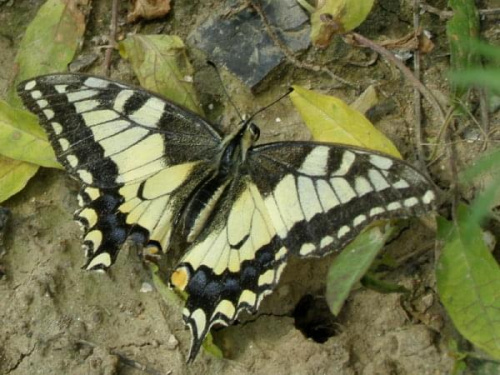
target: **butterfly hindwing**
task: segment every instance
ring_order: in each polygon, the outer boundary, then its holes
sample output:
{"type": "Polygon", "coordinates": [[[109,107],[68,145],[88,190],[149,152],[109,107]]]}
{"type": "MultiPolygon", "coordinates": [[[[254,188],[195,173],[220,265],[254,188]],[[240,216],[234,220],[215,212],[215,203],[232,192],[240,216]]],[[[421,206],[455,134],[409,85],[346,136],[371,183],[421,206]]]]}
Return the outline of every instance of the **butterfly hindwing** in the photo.
{"type": "Polygon", "coordinates": [[[149,176],[143,181],[128,184],[116,189],[111,188],[102,189],[84,186],[80,193],[80,200],[83,207],[75,213],[76,220],[83,224],[85,230],[84,241],[87,257],[86,269],[100,269],[109,267],[115,260],[119,250],[127,238],[131,238],[136,242],[152,248],[153,252],[166,251],[169,246],[173,231],[173,224],[187,197],[195,188],[197,183],[205,177],[209,170],[203,162],[190,162],[167,168],[149,176]]]}
{"type": "Polygon", "coordinates": [[[374,220],[386,218],[415,216],[427,212],[435,206],[435,194],[430,181],[406,162],[378,153],[347,146],[305,142],[284,142],[264,145],[254,148],[250,154],[251,175],[262,194],[267,208],[278,235],[291,253],[301,257],[322,256],[336,249],[341,249],[349,242],[368,224],[374,220]]]}
{"type": "Polygon", "coordinates": [[[259,191],[248,176],[236,182],[222,199],[213,218],[199,237],[188,250],[171,278],[172,283],[180,289],[187,291],[188,295],[184,311],[184,319],[192,333],[192,342],[189,359],[194,359],[206,335],[214,324],[229,325],[235,320],[239,312],[245,309],[251,312],[255,312],[263,298],[272,291],[278,282],[287,260],[288,252],[277,235],[259,191]]]}
{"type": "Polygon", "coordinates": [[[70,173],[84,184],[80,194],[81,209],[74,216],[85,228],[84,244],[88,256],[86,267],[90,269],[100,269],[109,267],[115,259],[119,249],[130,235],[143,245],[151,241],[162,250],[168,245],[171,224],[184,199],[207,171],[206,160],[214,154],[220,142],[220,137],[212,127],[199,117],[184,109],[144,90],[101,78],[75,74],[57,74],[38,77],[21,83],[17,89],[26,106],[39,117],[60,162],[70,173]]]}

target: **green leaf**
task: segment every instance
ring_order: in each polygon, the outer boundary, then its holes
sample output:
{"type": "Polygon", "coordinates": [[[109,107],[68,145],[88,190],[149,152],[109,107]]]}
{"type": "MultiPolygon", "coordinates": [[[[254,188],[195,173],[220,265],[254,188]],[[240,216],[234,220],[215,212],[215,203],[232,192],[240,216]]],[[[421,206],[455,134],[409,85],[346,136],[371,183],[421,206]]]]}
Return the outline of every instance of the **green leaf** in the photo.
{"type": "Polygon", "coordinates": [[[500,90],[500,69],[482,69],[477,67],[463,71],[458,71],[450,73],[450,78],[454,84],[458,87],[464,87],[474,85],[482,86],[483,87],[498,91],[500,90]]]}
{"type": "Polygon", "coordinates": [[[498,172],[498,166],[500,162],[500,148],[480,158],[475,162],[473,166],[469,168],[461,174],[461,179],[465,182],[470,182],[475,178],[484,173],[488,172],[491,177],[491,181],[481,194],[476,197],[471,205],[467,221],[464,226],[465,227],[466,237],[469,236],[468,229],[480,225],[483,219],[490,214],[492,208],[498,201],[498,196],[500,192],[498,188],[500,184],[500,175],[498,172]]]}
{"type": "Polygon", "coordinates": [[[353,286],[360,280],[370,267],[373,261],[383,247],[386,241],[392,234],[395,227],[387,225],[383,230],[380,226],[373,227],[362,233],[344,249],[340,253],[335,259],[329,269],[326,284],[326,299],[331,312],[335,315],[339,313],[353,286]]]}
{"type": "Polygon", "coordinates": [[[477,39],[472,43],[470,44],[471,52],[478,54],[486,58],[488,58],[495,61],[500,61],[500,47],[491,45],[478,39],[477,39]]]}
{"type": "MultiPolygon", "coordinates": [[[[436,273],[438,290],[441,301],[456,327],[462,335],[478,347],[496,359],[500,359],[500,319],[498,319],[500,308],[500,268],[485,244],[480,226],[476,223],[472,223],[469,217],[471,211],[464,206],[458,208],[457,226],[450,227],[450,223],[444,225],[448,228],[438,230],[441,235],[448,233],[447,237],[439,237],[446,242],[438,261],[436,273]]],[[[446,222],[441,220],[437,224],[441,226],[446,222]]]]}
{"type": "Polygon", "coordinates": [[[57,161],[53,150],[45,134],[39,125],[38,120],[36,116],[26,111],[13,108],[5,102],[0,100],[0,153],[5,156],[14,159],[28,162],[46,167],[58,168],[62,168],[57,161]]]}
{"type": "Polygon", "coordinates": [[[0,203],[6,200],[24,188],[29,180],[38,170],[38,166],[33,164],[11,159],[0,155],[0,203]]]}
{"type": "Polygon", "coordinates": [[[89,0],[48,0],[39,10],[34,20],[30,23],[20,44],[18,53],[15,60],[16,77],[8,93],[7,100],[10,104],[20,108],[22,104],[16,93],[16,85],[21,81],[38,75],[67,70],[67,65],[72,61],[81,43],[85,29],[85,8],[89,5],[89,0]]]}
{"type": "Polygon", "coordinates": [[[325,0],[318,3],[317,7],[311,15],[311,39],[315,46],[322,48],[327,47],[333,35],[348,32],[359,26],[367,17],[371,10],[374,2],[373,0],[325,0]]]}
{"type": "Polygon", "coordinates": [[[179,307],[181,307],[183,303],[182,297],[164,283],[160,273],[159,267],[155,264],[151,262],[147,262],[149,267],[152,275],[152,280],[155,287],[158,292],[165,302],[174,304],[179,307]]]}
{"type": "Polygon", "coordinates": [[[205,338],[202,344],[203,349],[208,353],[214,357],[217,358],[221,359],[224,357],[223,354],[222,350],[214,343],[213,338],[213,336],[210,332],[205,338]]]}
{"type": "MultiPolygon", "coordinates": [[[[406,294],[411,292],[403,286],[393,283],[382,280],[375,276],[372,272],[369,272],[364,275],[360,281],[363,286],[370,289],[377,291],[377,292],[386,294],[391,293],[404,293],[406,294]]],[[[380,247],[382,248],[384,244],[380,247]]]]}
{"type": "Polygon", "coordinates": [[[192,81],[194,71],[188,60],[184,44],[180,38],[176,36],[162,35],[134,35],[128,37],[119,44],[120,54],[131,62],[134,71],[142,87],[157,93],[188,109],[201,115],[203,114],[196,95],[192,81]]]}
{"type": "Polygon", "coordinates": [[[496,176],[495,183],[490,184],[480,195],[476,197],[471,206],[469,214],[466,222],[464,226],[464,233],[466,237],[473,234],[468,231],[474,231],[475,226],[480,225],[483,220],[490,212],[490,210],[497,197],[499,193],[498,185],[500,182],[500,176],[496,176]]]}
{"type": "Polygon", "coordinates": [[[390,140],[372,125],[370,121],[363,115],[357,111],[351,108],[341,100],[335,97],[321,94],[306,89],[299,86],[294,86],[294,90],[290,95],[291,99],[316,141],[320,141],[347,144],[375,150],[389,154],[395,157],[401,158],[400,153],[390,140]]]}
{"type": "MultiPolygon", "coordinates": [[[[471,45],[472,41],[476,39],[479,35],[479,18],[474,0],[449,0],[449,5],[453,10],[453,17],[447,23],[447,34],[450,47],[450,63],[452,70],[460,71],[474,67],[478,67],[480,63],[479,56],[473,52],[471,45]]],[[[453,94],[456,98],[460,98],[465,92],[464,87],[454,86],[452,89],[453,94]]]]}
{"type": "Polygon", "coordinates": [[[500,165],[500,148],[485,155],[482,155],[479,159],[474,161],[474,164],[463,172],[460,177],[465,182],[471,182],[473,179],[486,172],[496,170],[500,165]]]}

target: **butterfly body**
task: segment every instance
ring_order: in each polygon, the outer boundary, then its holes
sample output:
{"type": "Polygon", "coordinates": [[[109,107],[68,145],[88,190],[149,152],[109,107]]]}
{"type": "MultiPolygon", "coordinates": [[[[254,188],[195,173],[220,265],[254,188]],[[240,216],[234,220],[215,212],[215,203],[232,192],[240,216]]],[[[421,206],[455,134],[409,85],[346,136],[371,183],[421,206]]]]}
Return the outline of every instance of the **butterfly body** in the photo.
{"type": "Polygon", "coordinates": [[[258,145],[259,129],[251,121],[244,122],[232,133],[224,137],[198,115],[144,90],[98,77],[68,74],[37,77],[19,84],[18,91],[26,106],[39,117],[60,162],[72,176],[81,181],[80,206],[74,217],[84,226],[84,245],[87,257],[85,268],[93,270],[107,269],[114,261],[127,237],[166,253],[173,243],[181,243],[185,251],[170,277],[171,284],[189,294],[183,314],[193,338],[189,360],[194,359],[211,327],[216,324],[230,325],[242,310],[255,312],[263,299],[277,284],[289,257],[318,257],[343,248],[371,221],[383,218],[415,216],[432,210],[436,198],[431,182],[409,164],[386,155],[345,145],[311,142],[281,142],[258,145]]]}
{"type": "Polygon", "coordinates": [[[247,121],[242,123],[235,132],[223,139],[210,164],[213,171],[194,189],[192,195],[186,200],[186,204],[180,211],[179,218],[174,225],[176,242],[190,244],[196,239],[202,229],[206,227],[206,223],[210,218],[214,211],[218,209],[218,204],[219,200],[231,186],[234,180],[238,180],[242,174],[249,174],[245,164],[246,155],[251,146],[257,141],[260,133],[256,125],[247,121]]]}

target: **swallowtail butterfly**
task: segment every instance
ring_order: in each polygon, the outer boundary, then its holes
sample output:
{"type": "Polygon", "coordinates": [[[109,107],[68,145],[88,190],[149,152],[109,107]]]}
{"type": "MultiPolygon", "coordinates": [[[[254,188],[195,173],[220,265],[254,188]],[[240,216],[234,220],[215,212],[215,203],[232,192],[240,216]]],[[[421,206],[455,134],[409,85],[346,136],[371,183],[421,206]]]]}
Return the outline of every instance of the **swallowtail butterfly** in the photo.
{"type": "Polygon", "coordinates": [[[230,325],[243,309],[254,313],[263,299],[277,284],[289,257],[318,257],[343,248],[371,221],[382,218],[416,216],[433,208],[436,196],[430,181],[409,164],[386,155],[345,145],[310,142],[283,142],[255,145],[260,131],[251,121],[242,122],[230,135],[223,135],[199,116],[150,92],[124,84],[97,77],[74,74],[58,74],[37,77],[21,83],[17,90],[27,108],[38,115],[60,162],[70,174],[82,183],[79,199],[81,207],[74,216],[85,228],[83,243],[87,258],[85,269],[102,270],[111,267],[127,237],[165,253],[174,241],[182,241],[187,249],[170,277],[171,285],[189,293],[182,316],[193,334],[189,360],[193,360],[199,351],[202,341],[214,324],[230,325]]]}

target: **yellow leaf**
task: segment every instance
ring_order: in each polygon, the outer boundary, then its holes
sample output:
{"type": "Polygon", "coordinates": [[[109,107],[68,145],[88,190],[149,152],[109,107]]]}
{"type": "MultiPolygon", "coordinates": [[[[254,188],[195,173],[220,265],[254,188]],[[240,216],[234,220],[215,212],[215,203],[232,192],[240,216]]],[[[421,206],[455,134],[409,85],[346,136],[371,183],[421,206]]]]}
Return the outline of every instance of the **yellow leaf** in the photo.
{"type": "Polygon", "coordinates": [[[311,39],[315,46],[322,48],[327,47],[333,35],[347,32],[352,30],[361,24],[365,20],[372,8],[374,0],[319,0],[317,7],[311,15],[311,39]]]}
{"type": "Polygon", "coordinates": [[[5,102],[0,100],[0,154],[16,160],[25,161],[46,167],[57,168],[63,168],[57,161],[53,150],[47,139],[46,135],[38,123],[37,117],[26,111],[13,108],[5,102]]]}
{"type": "Polygon", "coordinates": [[[0,155],[0,202],[3,202],[24,188],[31,177],[35,174],[38,169],[38,166],[33,164],[11,159],[0,155]]]}
{"type": "Polygon", "coordinates": [[[374,150],[382,152],[401,159],[400,153],[391,141],[372,125],[370,121],[363,115],[357,111],[351,108],[341,100],[332,96],[325,95],[314,92],[298,86],[294,86],[294,90],[290,95],[292,102],[299,112],[302,118],[311,132],[314,140],[318,141],[351,145],[374,150]]]}

